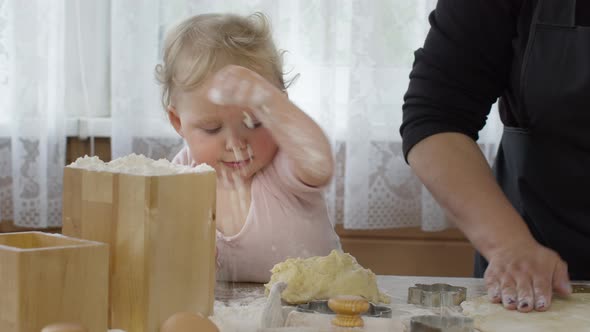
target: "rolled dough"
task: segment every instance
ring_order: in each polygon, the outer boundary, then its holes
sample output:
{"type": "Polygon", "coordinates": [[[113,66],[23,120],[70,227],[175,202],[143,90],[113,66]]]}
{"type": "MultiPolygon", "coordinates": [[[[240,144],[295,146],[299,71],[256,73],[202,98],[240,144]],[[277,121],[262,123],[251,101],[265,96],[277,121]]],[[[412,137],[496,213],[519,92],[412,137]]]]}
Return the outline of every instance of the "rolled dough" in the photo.
{"type": "Polygon", "coordinates": [[[545,312],[537,312],[521,313],[517,311],[504,309],[500,304],[490,303],[486,296],[476,298],[462,303],[463,314],[474,318],[475,328],[482,332],[551,332],[556,331],[579,332],[590,332],[590,294],[581,293],[579,294],[574,294],[568,298],[554,298],[549,310],[545,312]]]}
{"type": "Polygon", "coordinates": [[[334,250],[327,256],[318,256],[305,259],[297,258],[292,258],[275,265],[271,271],[272,275],[269,283],[265,285],[267,296],[271,286],[278,282],[285,282],[288,286],[282,293],[282,299],[288,303],[295,304],[305,303],[315,300],[324,300],[340,295],[356,295],[361,296],[374,303],[390,303],[390,298],[379,291],[374,273],[358,264],[355,258],[349,254],[334,250]]]}

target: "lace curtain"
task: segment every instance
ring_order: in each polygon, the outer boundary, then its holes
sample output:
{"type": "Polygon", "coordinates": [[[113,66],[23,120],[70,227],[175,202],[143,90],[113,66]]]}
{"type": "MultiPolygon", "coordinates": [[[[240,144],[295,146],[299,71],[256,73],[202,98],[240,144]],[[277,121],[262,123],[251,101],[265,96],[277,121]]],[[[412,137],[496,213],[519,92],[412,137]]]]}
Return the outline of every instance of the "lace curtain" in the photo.
{"type": "MultiPolygon", "coordinates": [[[[286,1],[264,0],[251,1],[148,0],[138,8],[132,1],[113,1],[112,6],[113,158],[133,152],[143,153],[155,158],[162,157],[171,158],[183,144],[172,131],[158,102],[159,93],[153,77],[153,66],[160,60],[163,34],[170,25],[188,16],[208,12],[230,12],[245,14],[262,11],[270,17],[276,42],[280,48],[288,51],[285,59],[286,69],[302,75],[289,90],[290,98],[320,123],[333,141],[337,164],[336,177],[328,191],[327,195],[333,219],[352,229],[372,229],[420,226],[426,230],[440,230],[450,226],[440,208],[414,175],[403,159],[399,129],[401,122],[401,108],[415,49],[420,47],[429,28],[427,17],[436,2],[432,0],[296,0],[286,1]]],[[[492,114],[489,124],[482,134],[480,143],[490,161],[494,158],[501,126],[496,114],[492,114]]]]}
{"type": "Polygon", "coordinates": [[[65,152],[64,75],[65,70],[64,55],[64,17],[65,7],[63,1],[27,0],[26,6],[17,1],[4,0],[0,2],[0,129],[0,214],[0,220],[14,220],[17,225],[29,227],[46,227],[61,225],[61,183],[65,152]]]}
{"type": "MultiPolygon", "coordinates": [[[[449,227],[440,209],[403,160],[399,132],[402,98],[407,86],[414,50],[420,47],[428,30],[427,17],[436,0],[237,0],[231,1],[177,0],[110,1],[52,0],[0,0],[0,220],[13,220],[20,226],[47,227],[60,225],[62,168],[64,163],[65,137],[65,115],[83,117],[112,116],[112,157],[119,157],[134,152],[157,158],[172,158],[183,144],[167,122],[159,101],[159,89],[155,82],[153,68],[160,60],[164,32],[174,23],[191,15],[208,12],[230,12],[245,14],[262,11],[270,17],[277,46],[288,51],[285,62],[291,76],[302,74],[289,91],[290,98],[319,122],[332,140],[337,162],[336,176],[326,195],[333,218],[347,228],[368,229],[419,226],[430,231],[449,227]]],[[[494,111],[479,141],[490,162],[494,156],[501,126],[494,111]]]]}

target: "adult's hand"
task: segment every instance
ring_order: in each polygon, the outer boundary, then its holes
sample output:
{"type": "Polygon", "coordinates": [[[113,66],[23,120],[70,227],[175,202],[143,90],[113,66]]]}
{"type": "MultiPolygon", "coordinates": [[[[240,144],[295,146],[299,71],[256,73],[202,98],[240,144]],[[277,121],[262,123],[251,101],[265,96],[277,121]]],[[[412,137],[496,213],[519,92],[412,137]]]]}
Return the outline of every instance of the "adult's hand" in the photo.
{"type": "Polygon", "coordinates": [[[501,247],[489,254],[489,265],[484,276],[489,297],[492,302],[502,303],[505,308],[512,310],[516,309],[521,312],[540,311],[546,311],[550,306],[552,298],[552,291],[562,295],[568,295],[572,292],[568,274],[567,265],[555,252],[532,241],[531,243],[501,247]]]}
{"type": "Polygon", "coordinates": [[[430,136],[414,146],[407,157],[411,166],[454,222],[465,234],[474,246],[490,263],[484,275],[489,295],[493,302],[502,302],[506,308],[527,312],[532,310],[543,311],[549,308],[552,297],[552,290],[565,295],[571,293],[566,263],[553,251],[540,245],[534,239],[524,221],[508,200],[494,178],[490,168],[476,143],[470,138],[462,134],[454,133],[442,133],[430,136]]]}

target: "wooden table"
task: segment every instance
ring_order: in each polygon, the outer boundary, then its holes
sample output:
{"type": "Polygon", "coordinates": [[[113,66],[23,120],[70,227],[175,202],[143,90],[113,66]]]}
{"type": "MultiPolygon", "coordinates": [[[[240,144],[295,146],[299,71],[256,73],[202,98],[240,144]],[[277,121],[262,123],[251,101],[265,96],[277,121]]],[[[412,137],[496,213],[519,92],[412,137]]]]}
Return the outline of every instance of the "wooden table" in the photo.
{"type": "MultiPolygon", "coordinates": [[[[263,284],[225,283],[218,283],[215,291],[216,301],[216,310],[220,317],[231,320],[235,317],[252,317],[249,322],[238,319],[234,322],[230,322],[225,326],[220,327],[222,332],[251,331],[246,328],[250,326],[252,331],[256,331],[262,309],[266,301],[263,284]],[[224,327],[232,325],[240,327],[233,329],[224,327]]],[[[407,303],[408,289],[418,283],[423,284],[445,283],[455,286],[467,287],[467,299],[485,295],[486,291],[483,279],[469,278],[434,277],[387,276],[376,276],[379,288],[391,296],[393,314],[407,326],[410,318],[417,315],[425,315],[436,314],[436,309],[428,308],[421,308],[407,303]]],[[[590,282],[575,282],[586,284],[590,285],[590,282]]]]}
{"type": "MultiPolygon", "coordinates": [[[[222,332],[247,331],[256,331],[260,320],[263,307],[266,302],[264,291],[264,285],[260,284],[238,283],[226,283],[218,282],[215,290],[216,304],[214,321],[222,332]],[[243,319],[247,316],[251,319],[243,319]]],[[[430,277],[386,276],[377,276],[378,287],[391,296],[393,313],[399,320],[408,321],[410,317],[415,315],[434,314],[428,309],[421,309],[415,306],[406,304],[408,288],[418,283],[428,284],[441,283],[446,283],[456,286],[467,287],[467,294],[468,298],[485,294],[484,283],[482,279],[464,278],[430,277]]]]}

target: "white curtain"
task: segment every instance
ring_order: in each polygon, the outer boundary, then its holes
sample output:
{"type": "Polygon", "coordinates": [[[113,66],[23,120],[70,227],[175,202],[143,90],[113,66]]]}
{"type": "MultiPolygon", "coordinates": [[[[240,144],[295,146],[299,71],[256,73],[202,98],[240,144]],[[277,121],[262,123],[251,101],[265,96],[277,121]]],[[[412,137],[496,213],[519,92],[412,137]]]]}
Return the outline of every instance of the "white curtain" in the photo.
{"type": "MultiPolygon", "coordinates": [[[[427,230],[438,230],[449,226],[441,210],[402,159],[399,131],[402,104],[415,49],[420,47],[429,28],[427,18],[436,0],[243,0],[225,1],[193,0],[119,0],[115,1],[53,0],[0,0],[0,220],[14,220],[19,226],[46,227],[60,225],[62,168],[64,163],[65,137],[64,125],[66,116],[80,118],[112,117],[112,157],[119,157],[134,152],[157,158],[170,158],[184,145],[167,122],[159,101],[159,90],[154,77],[154,66],[160,61],[163,35],[171,25],[188,16],[208,12],[229,12],[245,14],[261,11],[270,17],[278,47],[287,51],[285,62],[291,76],[302,74],[289,91],[291,99],[318,121],[332,139],[337,162],[336,176],[327,194],[333,219],[348,228],[370,229],[419,226],[427,230]]],[[[501,127],[494,111],[480,141],[487,158],[493,160],[501,127]]],[[[78,135],[86,137],[85,127],[80,126],[78,135]]]]}
{"type": "Polygon", "coordinates": [[[61,225],[61,183],[65,152],[64,75],[65,70],[64,55],[64,1],[27,0],[25,6],[19,1],[4,0],[0,2],[0,129],[0,220],[14,220],[17,225],[29,227],[45,227],[61,225]]]}
{"type": "MultiPolygon", "coordinates": [[[[87,118],[110,117],[110,1],[60,0],[0,0],[0,220],[13,220],[17,226],[37,228],[56,227],[61,225],[62,178],[65,159],[67,119],[76,126],[76,121],[87,118]]],[[[80,126],[77,134],[83,138],[88,128],[80,126]]]]}
{"type": "MultiPolygon", "coordinates": [[[[434,7],[436,0],[280,0],[220,1],[196,0],[144,0],[139,7],[136,1],[112,1],[112,76],[113,158],[133,152],[147,154],[153,157],[172,157],[182,145],[167,123],[159,102],[159,92],[154,80],[153,70],[161,55],[162,39],[167,28],[172,24],[191,15],[209,12],[229,12],[245,14],[261,11],[270,17],[276,42],[280,48],[288,51],[285,62],[292,75],[302,74],[289,91],[290,98],[319,122],[332,139],[338,164],[336,177],[327,195],[334,219],[350,229],[372,229],[419,226],[426,230],[440,230],[450,226],[440,208],[403,160],[399,130],[402,118],[401,109],[415,50],[420,47],[429,28],[427,16],[434,7]]],[[[501,127],[494,111],[480,141],[489,160],[493,160],[501,127]]]]}

